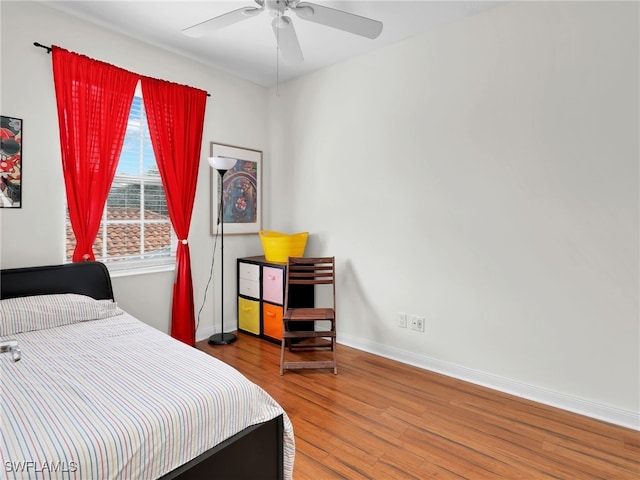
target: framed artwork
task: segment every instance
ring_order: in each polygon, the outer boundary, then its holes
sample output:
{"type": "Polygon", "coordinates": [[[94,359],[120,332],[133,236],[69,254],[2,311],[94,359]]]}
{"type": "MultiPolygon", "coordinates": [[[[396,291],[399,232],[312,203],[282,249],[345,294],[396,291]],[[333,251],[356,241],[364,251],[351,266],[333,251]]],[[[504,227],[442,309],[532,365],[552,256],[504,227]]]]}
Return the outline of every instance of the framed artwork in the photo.
{"type": "Polygon", "coordinates": [[[261,230],[262,220],[262,188],[261,184],[262,172],[262,151],[235,146],[211,142],[210,147],[210,157],[220,156],[237,159],[235,166],[228,170],[222,180],[218,171],[211,167],[211,235],[217,235],[219,217],[224,223],[224,234],[246,234],[257,233],[261,230]],[[223,201],[220,205],[220,194],[221,190],[223,201]]]}
{"type": "Polygon", "coordinates": [[[14,117],[0,116],[0,208],[21,208],[21,185],[22,163],[21,153],[22,139],[22,120],[14,117]]]}

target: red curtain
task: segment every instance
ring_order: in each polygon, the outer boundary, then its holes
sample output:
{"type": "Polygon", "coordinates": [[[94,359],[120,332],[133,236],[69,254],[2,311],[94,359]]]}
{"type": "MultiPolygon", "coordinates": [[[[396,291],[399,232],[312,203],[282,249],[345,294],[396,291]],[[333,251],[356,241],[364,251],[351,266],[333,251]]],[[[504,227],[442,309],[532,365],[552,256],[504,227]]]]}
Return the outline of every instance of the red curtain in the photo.
{"type": "Polygon", "coordinates": [[[173,292],[171,336],[190,345],[195,345],[195,320],[192,279],[189,248],[187,239],[190,226],[199,168],[203,127],[207,93],[201,90],[160,80],[143,77],[141,81],[144,101],[152,144],[166,195],[171,222],[178,238],[178,244],[176,254],[176,274],[173,292]]]}
{"type": "Polygon", "coordinates": [[[73,256],[73,262],[94,260],[93,245],[99,229],[104,208],[117,166],[125,135],[130,108],[139,76],[122,69],[52,45],[53,71],[58,114],[63,170],[70,220],[77,243],[73,256]]]}

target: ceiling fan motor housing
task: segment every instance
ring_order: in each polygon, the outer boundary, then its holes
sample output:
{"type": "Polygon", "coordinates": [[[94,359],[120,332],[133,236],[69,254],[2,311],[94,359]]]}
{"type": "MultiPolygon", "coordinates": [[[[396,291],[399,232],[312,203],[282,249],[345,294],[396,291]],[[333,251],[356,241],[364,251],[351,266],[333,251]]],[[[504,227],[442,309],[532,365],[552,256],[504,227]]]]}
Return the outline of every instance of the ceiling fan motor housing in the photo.
{"type": "Polygon", "coordinates": [[[298,6],[299,0],[256,0],[256,2],[274,17],[280,17],[284,15],[287,10],[293,10],[299,16],[307,19],[314,15],[313,7],[306,5],[302,6],[298,6]]]}
{"type": "Polygon", "coordinates": [[[283,15],[285,11],[288,7],[288,2],[284,0],[265,0],[265,8],[269,14],[275,17],[283,15]]]}

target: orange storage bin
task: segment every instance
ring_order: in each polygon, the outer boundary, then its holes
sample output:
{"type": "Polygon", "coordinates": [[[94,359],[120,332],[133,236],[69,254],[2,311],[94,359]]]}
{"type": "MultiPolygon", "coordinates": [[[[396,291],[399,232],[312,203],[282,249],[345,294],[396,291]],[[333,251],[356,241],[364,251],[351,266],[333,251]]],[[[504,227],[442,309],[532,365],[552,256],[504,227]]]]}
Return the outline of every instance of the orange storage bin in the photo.
{"type": "Polygon", "coordinates": [[[282,337],[283,322],[282,318],[283,314],[283,308],[280,306],[263,303],[263,334],[273,339],[281,341],[282,337]]]}

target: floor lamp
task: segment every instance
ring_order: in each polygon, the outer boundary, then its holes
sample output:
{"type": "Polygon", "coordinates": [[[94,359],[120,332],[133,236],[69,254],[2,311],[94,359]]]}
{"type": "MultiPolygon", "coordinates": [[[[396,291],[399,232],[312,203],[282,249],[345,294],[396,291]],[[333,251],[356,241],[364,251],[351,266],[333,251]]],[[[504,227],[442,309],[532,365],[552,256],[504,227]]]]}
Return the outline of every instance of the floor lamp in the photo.
{"type": "Polygon", "coordinates": [[[236,334],[230,333],[225,333],[224,330],[224,243],[224,207],[223,184],[223,178],[227,171],[235,166],[237,159],[226,157],[217,156],[208,158],[208,162],[211,167],[217,170],[220,176],[219,199],[220,203],[218,217],[218,222],[221,227],[221,288],[221,333],[211,335],[207,343],[215,345],[222,345],[229,344],[237,340],[236,334]]]}

